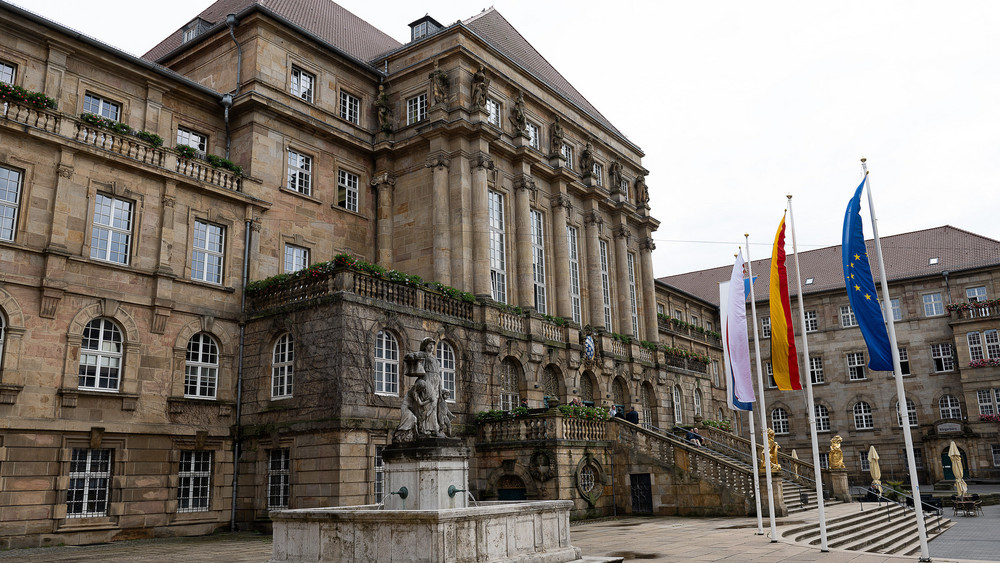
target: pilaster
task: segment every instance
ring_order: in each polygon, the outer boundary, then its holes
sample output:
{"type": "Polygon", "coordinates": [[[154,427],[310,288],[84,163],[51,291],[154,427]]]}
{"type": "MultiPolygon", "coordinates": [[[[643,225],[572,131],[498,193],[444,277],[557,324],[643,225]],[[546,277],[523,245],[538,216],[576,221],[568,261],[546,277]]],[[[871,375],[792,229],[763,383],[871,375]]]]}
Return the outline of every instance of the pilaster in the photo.
{"type": "Polygon", "coordinates": [[[392,210],[393,202],[393,190],[396,180],[394,176],[386,170],[376,174],[371,181],[371,185],[376,187],[377,193],[376,264],[388,269],[392,267],[393,253],[393,214],[392,210]]]}

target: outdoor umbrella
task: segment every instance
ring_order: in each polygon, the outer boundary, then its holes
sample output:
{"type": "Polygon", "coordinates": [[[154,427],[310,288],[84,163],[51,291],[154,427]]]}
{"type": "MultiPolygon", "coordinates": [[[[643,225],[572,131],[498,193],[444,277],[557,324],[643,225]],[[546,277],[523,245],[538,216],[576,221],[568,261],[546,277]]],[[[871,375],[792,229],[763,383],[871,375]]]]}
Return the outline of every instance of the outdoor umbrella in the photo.
{"type": "Polygon", "coordinates": [[[870,446],[868,454],[868,458],[870,466],[870,472],[872,479],[872,487],[880,496],[882,492],[882,485],[880,480],[881,474],[879,463],[879,456],[874,446],[870,446]]]}
{"type": "Polygon", "coordinates": [[[799,468],[797,461],[799,459],[797,453],[795,449],[793,449],[791,453],[791,456],[796,462],[793,462],[793,469],[795,477],[798,478],[798,474],[799,468]]]}
{"type": "Polygon", "coordinates": [[[957,446],[953,440],[951,442],[948,453],[948,455],[952,463],[952,469],[955,479],[955,485],[956,491],[959,497],[963,497],[966,493],[968,489],[967,485],[963,479],[963,468],[961,454],[957,446]]]}

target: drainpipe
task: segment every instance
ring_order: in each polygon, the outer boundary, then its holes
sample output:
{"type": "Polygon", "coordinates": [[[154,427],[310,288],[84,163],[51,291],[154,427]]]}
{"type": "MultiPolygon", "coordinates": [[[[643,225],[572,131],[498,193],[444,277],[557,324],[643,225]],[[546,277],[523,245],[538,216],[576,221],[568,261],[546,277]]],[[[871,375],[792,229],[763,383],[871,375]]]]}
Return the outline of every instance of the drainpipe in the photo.
{"type": "Polygon", "coordinates": [[[229,29],[230,36],[236,46],[237,52],[237,73],[236,90],[231,94],[224,94],[221,102],[224,107],[224,115],[226,140],[225,147],[225,159],[230,159],[231,140],[230,131],[229,112],[233,102],[233,98],[239,94],[241,82],[242,50],[240,45],[235,36],[234,29],[239,22],[235,14],[228,14],[226,17],[226,24],[229,29]]]}
{"type": "Polygon", "coordinates": [[[248,282],[248,277],[252,220],[246,220],[245,225],[243,266],[242,279],[238,353],[237,362],[237,388],[236,399],[235,432],[233,447],[234,462],[232,484],[231,518],[230,527],[231,531],[237,531],[237,523],[236,519],[239,467],[239,460],[241,452],[241,431],[242,389],[244,360],[245,336],[246,287],[248,282]]]}

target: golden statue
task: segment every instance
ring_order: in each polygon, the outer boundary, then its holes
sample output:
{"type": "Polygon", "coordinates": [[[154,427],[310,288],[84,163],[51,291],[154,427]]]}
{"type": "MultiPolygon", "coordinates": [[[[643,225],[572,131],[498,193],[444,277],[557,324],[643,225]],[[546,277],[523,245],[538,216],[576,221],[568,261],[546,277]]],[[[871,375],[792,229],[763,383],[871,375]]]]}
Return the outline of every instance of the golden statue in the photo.
{"type": "Polygon", "coordinates": [[[830,469],[846,469],[843,460],[843,453],[841,449],[842,438],[838,435],[836,435],[832,438],[828,458],[828,464],[830,469]]]}
{"type": "MultiPolygon", "coordinates": [[[[770,468],[772,473],[780,471],[781,467],[779,463],[777,462],[779,445],[775,442],[774,437],[775,434],[773,429],[769,428],[767,431],[767,447],[771,462],[770,468]]],[[[764,452],[762,449],[761,454],[761,465],[763,468],[766,462],[764,452]]]]}

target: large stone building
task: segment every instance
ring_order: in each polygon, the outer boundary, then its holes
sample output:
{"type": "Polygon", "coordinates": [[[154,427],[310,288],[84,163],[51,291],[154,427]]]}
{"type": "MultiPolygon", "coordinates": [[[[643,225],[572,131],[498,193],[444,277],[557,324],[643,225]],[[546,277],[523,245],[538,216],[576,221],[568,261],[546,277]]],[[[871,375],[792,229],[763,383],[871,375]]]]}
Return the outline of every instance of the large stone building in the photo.
{"type": "MultiPolygon", "coordinates": [[[[966,479],[1000,479],[1000,359],[1000,302],[1000,242],[948,226],[882,238],[882,247],[909,412],[908,426],[914,443],[915,460],[922,484],[954,479],[947,451],[953,440],[962,452],[966,479]]],[[[897,395],[892,373],[872,371],[867,367],[867,351],[843,287],[840,246],[799,253],[809,355],[807,364],[799,336],[800,372],[812,378],[821,451],[825,453],[831,436],[842,435],[844,456],[852,484],[862,486],[869,482],[868,446],[876,446],[884,479],[908,481],[902,423],[897,412],[897,395]]],[[[810,459],[811,449],[805,392],[778,391],[771,378],[765,392],[768,419],[784,452],[795,449],[801,458],[810,459]]],[[[660,278],[663,282],[718,304],[717,283],[729,279],[731,266],[660,278]]],[[[753,271],[760,274],[755,285],[762,360],[765,374],[770,372],[768,277],[770,258],[753,263],[753,271]]],[[[793,327],[797,335],[803,334],[795,286],[791,281],[793,327]]],[[[791,259],[787,264],[790,281],[795,279],[794,265],[791,259]]]]}
{"type": "MultiPolygon", "coordinates": [[[[650,476],[629,477],[602,428],[576,420],[532,427],[539,447],[525,448],[525,436],[476,435],[475,412],[570,402],[638,408],[647,427],[665,427],[719,412],[718,335],[704,321],[714,314],[712,300],[654,283],[650,255],[658,222],[650,216],[641,153],[492,8],[452,26],[424,17],[411,24],[412,41],[402,44],[328,0],[219,0],[140,59],[0,1],[0,79],[4,100],[0,131],[0,316],[3,338],[0,394],[0,546],[95,542],[162,534],[193,534],[266,520],[269,508],[376,503],[383,497],[381,458],[409,384],[401,372],[401,356],[434,338],[458,432],[474,447],[472,488],[479,497],[574,498],[579,516],[627,506],[614,487],[645,488],[649,511],[685,511],[667,492],[650,498],[650,476]],[[703,319],[672,323],[659,306],[703,319]]],[[[652,487],[685,486],[687,477],[653,477],[652,487]]],[[[729,500],[737,489],[719,481],[712,490],[729,500]]]]}

